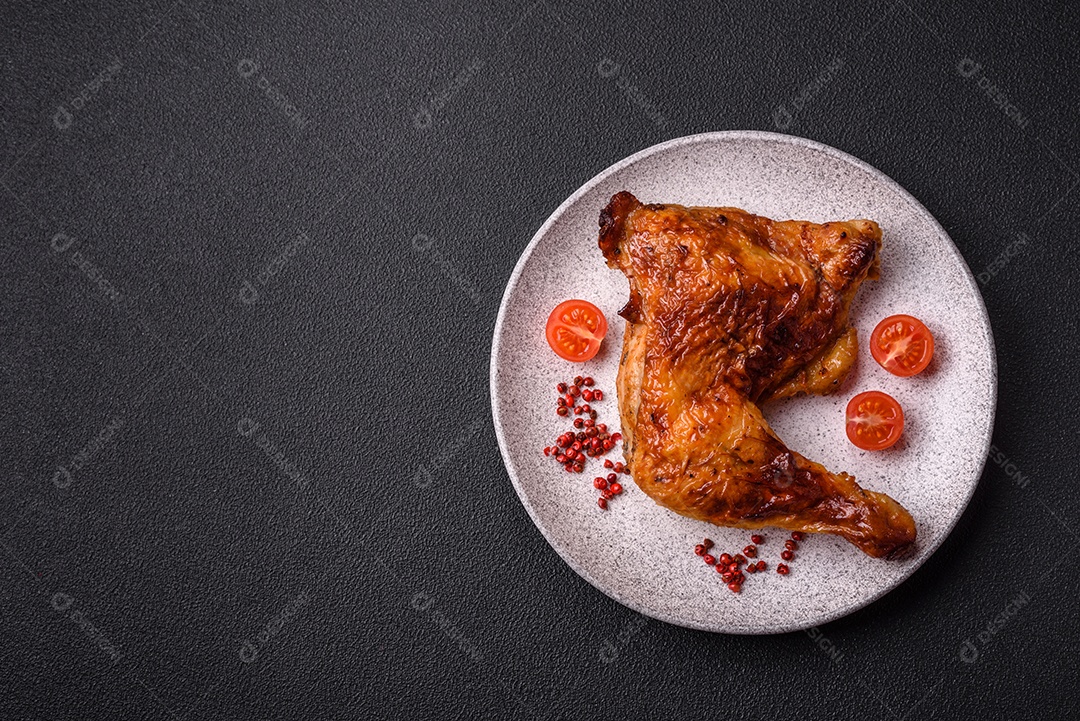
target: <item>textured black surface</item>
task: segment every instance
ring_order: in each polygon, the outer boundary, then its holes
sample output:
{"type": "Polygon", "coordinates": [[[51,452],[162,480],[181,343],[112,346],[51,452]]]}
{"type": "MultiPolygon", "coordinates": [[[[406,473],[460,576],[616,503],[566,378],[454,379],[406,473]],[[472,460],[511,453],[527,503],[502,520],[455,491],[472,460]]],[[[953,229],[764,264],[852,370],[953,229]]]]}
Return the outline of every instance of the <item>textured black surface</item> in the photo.
{"type": "Polygon", "coordinates": [[[942,7],[928,0],[804,4],[706,3],[678,10],[661,4],[389,5],[234,6],[166,0],[141,7],[4,7],[0,24],[0,334],[0,718],[321,718],[466,716],[500,718],[676,717],[923,718],[1065,715],[1076,700],[1077,593],[1076,340],[1079,265],[1068,220],[1078,204],[1078,10],[1061,5],[942,7]],[[994,456],[956,532],[913,578],[875,605],[811,633],[758,638],[708,635],[645,620],[586,585],[545,544],[511,490],[492,432],[487,387],[488,352],[499,297],[516,259],[537,227],[568,194],[607,165],[663,139],[712,129],[778,128],[839,147],[885,171],[917,196],[942,222],[983,284],[996,338],[1001,379],[994,456]]]}

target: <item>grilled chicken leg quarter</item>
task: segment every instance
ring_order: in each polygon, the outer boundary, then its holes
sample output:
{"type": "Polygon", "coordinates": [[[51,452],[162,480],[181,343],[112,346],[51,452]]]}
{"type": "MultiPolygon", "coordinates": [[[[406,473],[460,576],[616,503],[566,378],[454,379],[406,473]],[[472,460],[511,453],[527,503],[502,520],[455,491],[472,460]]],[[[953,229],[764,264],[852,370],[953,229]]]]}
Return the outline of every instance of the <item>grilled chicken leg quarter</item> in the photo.
{"type": "Polygon", "coordinates": [[[863,280],[877,277],[881,232],[876,222],[865,220],[819,224],[799,221],[778,222],[737,209],[643,204],[626,191],[614,195],[600,217],[599,245],[610,267],[623,271],[629,281],[631,297],[620,313],[627,322],[617,384],[626,459],[638,486],[657,503],[679,514],[721,525],[752,529],[772,526],[792,530],[840,535],[872,557],[896,555],[915,542],[915,525],[909,512],[887,495],[862,489],[848,473],[836,474],[788,449],[765,421],[758,404],[770,399],[833,390],[848,372],[857,353],[856,335],[848,320],[850,303],[863,280]]]}

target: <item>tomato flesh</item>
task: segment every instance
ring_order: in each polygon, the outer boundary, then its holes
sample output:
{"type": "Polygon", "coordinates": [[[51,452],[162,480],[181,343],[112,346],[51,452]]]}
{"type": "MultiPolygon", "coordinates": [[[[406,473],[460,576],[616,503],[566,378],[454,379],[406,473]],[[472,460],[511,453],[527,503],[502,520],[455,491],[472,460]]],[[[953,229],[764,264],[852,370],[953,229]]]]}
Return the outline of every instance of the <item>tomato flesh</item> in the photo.
{"type": "Polygon", "coordinates": [[[546,338],[553,351],[562,358],[574,362],[587,361],[595,356],[607,331],[607,321],[601,311],[593,304],[583,300],[571,299],[559,304],[550,314],[546,326],[546,338]]]}
{"type": "Polygon", "coordinates": [[[879,323],[872,332],[870,340],[870,349],[873,357],[881,366],[894,375],[905,377],[916,375],[928,366],[933,356],[934,348],[934,338],[926,325],[913,316],[900,314],[888,317],[879,323]]]}
{"type": "Polygon", "coordinates": [[[854,396],[849,402],[846,412],[846,432],[850,441],[860,449],[873,451],[886,449],[892,446],[899,440],[904,428],[904,416],[902,408],[894,398],[880,391],[868,391],[854,396]]]}

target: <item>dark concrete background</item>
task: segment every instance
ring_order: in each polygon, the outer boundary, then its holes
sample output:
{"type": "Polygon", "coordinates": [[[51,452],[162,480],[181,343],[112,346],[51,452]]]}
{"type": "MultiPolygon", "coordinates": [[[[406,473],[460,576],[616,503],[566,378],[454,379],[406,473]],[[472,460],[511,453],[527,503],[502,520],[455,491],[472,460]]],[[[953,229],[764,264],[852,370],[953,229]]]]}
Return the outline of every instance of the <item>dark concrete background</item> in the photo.
{"type": "Polygon", "coordinates": [[[547,0],[528,5],[229,4],[166,1],[89,9],[82,4],[4,7],[0,24],[0,404],[0,718],[60,719],[571,717],[938,718],[1065,715],[1075,702],[1078,684],[1076,439],[1078,262],[1068,221],[1079,199],[1077,7],[1022,3],[943,8],[929,0],[829,3],[576,4],[547,0]],[[536,228],[567,195],[607,165],[663,139],[707,130],[779,129],[834,145],[882,169],[917,196],[949,231],[982,284],[997,342],[1001,386],[994,450],[972,504],[943,548],[903,586],[872,606],[811,633],[758,638],[707,635],[644,619],[595,591],[561,561],[533,527],[510,486],[492,433],[487,385],[490,339],[499,298],[514,263],[536,228]]]}

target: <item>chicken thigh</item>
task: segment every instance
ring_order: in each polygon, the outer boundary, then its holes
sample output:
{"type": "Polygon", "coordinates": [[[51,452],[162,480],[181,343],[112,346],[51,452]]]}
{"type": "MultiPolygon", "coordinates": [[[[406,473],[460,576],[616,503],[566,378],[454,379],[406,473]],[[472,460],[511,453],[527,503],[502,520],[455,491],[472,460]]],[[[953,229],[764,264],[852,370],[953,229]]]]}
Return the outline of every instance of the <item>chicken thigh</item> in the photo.
{"type": "Polygon", "coordinates": [[[848,318],[851,301],[863,280],[877,276],[881,231],[870,219],[818,224],[800,221],[775,221],[737,209],[643,204],[626,191],[614,195],[600,217],[599,245],[609,266],[623,272],[629,280],[629,300],[620,313],[627,322],[617,382],[625,457],[637,485],[657,503],[677,513],[719,525],[753,529],[769,526],[806,532],[838,534],[872,557],[894,556],[914,544],[916,527],[909,512],[887,495],[862,489],[851,475],[833,472],[789,449],[770,428],[759,407],[764,401],[805,393],[825,393],[837,387],[851,367],[857,352],[857,338],[848,318]]]}

